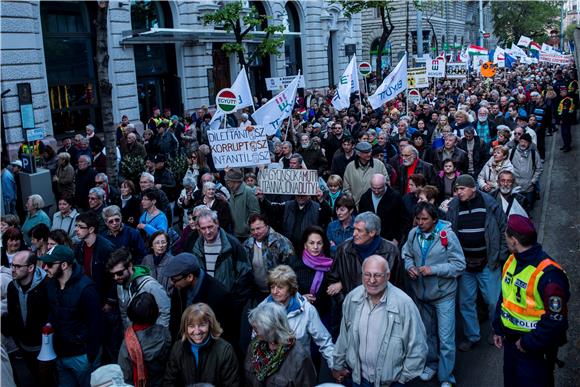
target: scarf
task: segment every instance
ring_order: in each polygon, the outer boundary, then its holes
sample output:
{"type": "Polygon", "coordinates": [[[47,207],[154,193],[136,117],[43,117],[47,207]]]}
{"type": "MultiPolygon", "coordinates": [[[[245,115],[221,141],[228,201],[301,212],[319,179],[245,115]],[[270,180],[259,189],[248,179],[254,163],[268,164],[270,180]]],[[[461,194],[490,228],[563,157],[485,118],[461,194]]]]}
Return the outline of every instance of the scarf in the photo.
{"type": "Polygon", "coordinates": [[[278,371],[281,365],[294,345],[294,340],[292,340],[288,343],[284,345],[279,345],[277,349],[273,351],[270,349],[268,343],[255,338],[250,344],[251,365],[258,381],[263,382],[268,377],[278,371]]]}
{"type": "Polygon", "coordinates": [[[133,372],[133,379],[135,387],[145,387],[147,383],[147,373],[144,362],[142,349],[137,337],[134,329],[131,326],[126,329],[124,337],[127,349],[128,354],[131,361],[133,372]]]}
{"type": "Polygon", "coordinates": [[[354,248],[358,255],[361,263],[365,259],[376,252],[380,245],[381,241],[381,237],[377,234],[369,243],[362,245],[353,244],[354,248]]]}
{"type": "Polygon", "coordinates": [[[323,281],[324,273],[329,271],[333,263],[333,259],[323,255],[313,256],[305,249],[303,253],[302,259],[305,265],[312,269],[316,270],[316,273],[310,287],[310,294],[315,295],[318,291],[323,281]]]}
{"type": "Polygon", "coordinates": [[[329,203],[332,209],[334,210],[335,206],[335,202],[337,198],[341,195],[342,191],[343,190],[339,190],[335,193],[333,193],[329,191],[330,203],[329,203]]]}

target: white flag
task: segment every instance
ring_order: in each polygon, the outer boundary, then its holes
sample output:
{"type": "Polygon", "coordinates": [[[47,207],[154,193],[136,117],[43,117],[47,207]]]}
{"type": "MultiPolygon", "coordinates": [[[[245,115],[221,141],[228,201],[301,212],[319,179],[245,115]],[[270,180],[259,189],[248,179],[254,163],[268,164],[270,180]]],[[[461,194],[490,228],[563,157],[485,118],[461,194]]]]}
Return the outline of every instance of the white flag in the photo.
{"type": "Polygon", "coordinates": [[[505,66],[505,50],[502,48],[498,46],[497,45],[494,54],[493,63],[498,65],[498,68],[504,68],[505,66]]]}
{"type": "MultiPolygon", "coordinates": [[[[242,68],[233,84],[231,88],[235,93],[238,99],[238,102],[235,108],[230,114],[244,107],[253,106],[253,99],[250,88],[248,78],[246,73],[245,68],[242,68]]],[[[210,129],[216,129],[220,127],[221,120],[225,113],[218,107],[215,113],[210,122],[210,129]]]]}
{"type": "Polygon", "coordinates": [[[541,51],[548,52],[555,52],[554,47],[545,43],[542,43],[541,51]]]}
{"type": "Polygon", "coordinates": [[[376,109],[380,107],[385,103],[395,98],[400,93],[404,91],[408,88],[407,69],[407,55],[406,53],[395,68],[384,80],[373,95],[369,96],[368,99],[373,109],[376,109]]]}
{"type": "Polygon", "coordinates": [[[523,49],[512,43],[511,48],[511,55],[518,57],[527,57],[527,55],[523,49]]]}
{"type": "Polygon", "coordinates": [[[359,91],[359,86],[357,66],[356,55],[353,55],[353,57],[345,70],[343,74],[340,78],[336,93],[332,101],[332,105],[337,109],[340,110],[348,108],[350,105],[350,94],[359,91]]]}
{"type": "Polygon", "coordinates": [[[532,41],[531,38],[527,37],[522,35],[519,39],[517,46],[528,47],[532,41]]]}
{"type": "Polygon", "coordinates": [[[280,93],[266,103],[252,114],[252,117],[258,125],[263,125],[267,135],[274,135],[279,132],[283,121],[291,115],[296,98],[297,89],[300,78],[300,74],[298,74],[290,84],[280,93]]]}

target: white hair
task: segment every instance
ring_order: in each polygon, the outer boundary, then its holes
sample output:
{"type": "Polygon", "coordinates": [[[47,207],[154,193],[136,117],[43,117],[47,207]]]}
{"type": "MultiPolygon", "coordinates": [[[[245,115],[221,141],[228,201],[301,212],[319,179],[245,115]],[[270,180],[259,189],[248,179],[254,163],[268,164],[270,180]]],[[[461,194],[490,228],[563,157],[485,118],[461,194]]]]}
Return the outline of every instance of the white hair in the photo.
{"type": "Polygon", "coordinates": [[[153,175],[147,172],[143,172],[140,177],[142,178],[146,178],[149,181],[153,183],[155,182],[155,179],[153,175]]]}

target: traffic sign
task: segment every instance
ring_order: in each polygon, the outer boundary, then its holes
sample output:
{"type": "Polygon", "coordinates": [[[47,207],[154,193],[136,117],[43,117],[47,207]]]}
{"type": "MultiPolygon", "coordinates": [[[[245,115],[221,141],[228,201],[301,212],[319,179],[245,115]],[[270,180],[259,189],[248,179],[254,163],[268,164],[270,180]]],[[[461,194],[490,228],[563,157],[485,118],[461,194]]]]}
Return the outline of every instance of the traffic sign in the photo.
{"type": "Polygon", "coordinates": [[[361,62],[358,67],[359,67],[359,73],[363,76],[365,77],[369,75],[371,72],[372,71],[371,64],[367,62],[361,62]]]}
{"type": "Polygon", "coordinates": [[[483,35],[484,38],[486,39],[490,38],[491,34],[489,32],[485,32],[483,35]]]}
{"type": "Polygon", "coordinates": [[[26,131],[27,141],[29,142],[33,142],[39,140],[41,140],[45,138],[45,133],[44,129],[40,128],[37,128],[33,129],[29,129],[26,131]]]}
{"type": "Polygon", "coordinates": [[[419,104],[421,100],[421,96],[419,91],[416,89],[411,89],[410,91],[409,89],[408,96],[409,102],[414,103],[415,105],[419,104]]]}
{"type": "Polygon", "coordinates": [[[216,97],[216,104],[218,108],[227,113],[232,112],[235,108],[238,102],[238,98],[234,91],[228,88],[224,88],[219,91],[216,97]]]}

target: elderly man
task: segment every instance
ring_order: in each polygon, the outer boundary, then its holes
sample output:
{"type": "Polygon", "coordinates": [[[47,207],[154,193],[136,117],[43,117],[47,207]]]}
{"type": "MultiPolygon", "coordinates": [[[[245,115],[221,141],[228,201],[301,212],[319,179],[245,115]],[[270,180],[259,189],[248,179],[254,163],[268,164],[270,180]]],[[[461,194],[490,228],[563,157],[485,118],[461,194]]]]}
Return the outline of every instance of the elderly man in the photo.
{"type": "Polygon", "coordinates": [[[419,154],[417,149],[411,145],[407,145],[402,149],[401,154],[403,164],[399,166],[398,176],[399,180],[398,188],[401,195],[403,195],[409,192],[409,177],[413,174],[422,174],[425,178],[428,185],[436,185],[436,174],[432,164],[419,159],[419,154]]]}
{"type": "Polygon", "coordinates": [[[147,253],[147,249],[145,246],[143,239],[137,229],[124,224],[122,221],[122,215],[121,210],[117,205],[113,205],[104,208],[102,212],[102,216],[107,227],[106,231],[101,232],[101,235],[114,245],[116,250],[122,247],[128,248],[132,256],[133,262],[140,263],[142,259],[147,253]]]}
{"type": "Polygon", "coordinates": [[[484,143],[485,148],[488,149],[490,146],[493,140],[497,135],[497,125],[490,119],[489,115],[489,111],[486,107],[481,107],[478,111],[477,118],[477,122],[474,126],[477,133],[484,143]]]}
{"type": "Polygon", "coordinates": [[[361,262],[371,255],[379,255],[388,259],[390,271],[395,275],[394,281],[397,286],[402,286],[402,281],[403,269],[400,261],[399,250],[393,243],[380,237],[381,229],[381,221],[378,216],[370,212],[365,212],[356,216],[354,220],[354,228],[353,237],[348,239],[338,246],[334,262],[328,275],[328,279],[330,284],[327,291],[329,295],[333,296],[340,293],[344,296],[361,284],[361,262]]]}
{"type": "Polygon", "coordinates": [[[293,146],[291,142],[289,141],[285,141],[281,143],[282,151],[282,156],[279,161],[280,167],[280,168],[285,169],[289,169],[290,167],[289,165],[290,159],[293,154],[293,146]]]}
{"type": "Polygon", "coordinates": [[[499,173],[497,181],[498,183],[498,188],[490,193],[491,196],[495,198],[502,207],[503,210],[507,217],[513,214],[517,214],[522,216],[529,217],[525,209],[527,206],[526,197],[520,193],[521,188],[515,185],[515,174],[510,170],[504,170],[499,173]]]}
{"type": "Polygon", "coordinates": [[[252,214],[248,221],[250,227],[251,237],[246,240],[243,245],[247,255],[251,260],[254,277],[254,282],[256,289],[254,296],[256,300],[261,301],[269,295],[270,291],[267,280],[268,272],[275,267],[282,264],[291,265],[296,257],[293,246],[289,239],[277,232],[269,225],[265,216],[261,214],[252,214]]]}
{"type": "Polygon", "coordinates": [[[362,196],[358,208],[360,213],[369,211],[376,214],[381,220],[381,237],[397,244],[402,240],[404,226],[409,223],[410,214],[407,213],[401,195],[392,189],[389,185],[385,176],[380,174],[376,174],[372,176],[369,190],[362,196]]]}
{"type": "Polygon", "coordinates": [[[131,132],[127,134],[126,143],[121,146],[121,150],[123,157],[130,156],[128,157],[146,158],[147,154],[144,145],[139,142],[136,133],[131,132]]]}
{"type": "MultiPolygon", "coordinates": [[[[172,210],[167,196],[164,191],[158,190],[159,195],[160,199],[158,203],[156,203],[157,208],[163,212],[166,215],[169,225],[173,224],[172,221],[172,210]]],[[[155,183],[155,177],[151,174],[147,172],[143,172],[140,177],[139,183],[140,187],[140,191],[143,192],[148,189],[152,188],[156,188],[155,183]]]]}
{"type": "Polygon", "coordinates": [[[485,163],[489,157],[488,151],[490,146],[486,147],[483,141],[479,136],[475,135],[475,130],[471,127],[464,128],[464,136],[458,143],[457,147],[465,152],[466,152],[467,158],[465,165],[466,169],[465,172],[475,177],[478,176],[485,163]]]}
{"type": "Polygon", "coordinates": [[[499,297],[501,272],[500,267],[507,257],[507,249],[504,235],[506,224],[506,216],[496,200],[488,194],[475,190],[475,180],[469,175],[460,175],[456,181],[457,197],[453,198],[448,205],[447,220],[452,223],[452,227],[460,242],[467,264],[466,270],[459,279],[459,308],[463,324],[465,339],[457,346],[460,351],[469,351],[481,340],[480,330],[476,307],[477,289],[481,291],[482,296],[489,309],[490,321],[495,309],[495,305],[499,297]]]}
{"type": "Polygon", "coordinates": [[[104,190],[105,194],[105,205],[120,205],[121,203],[119,190],[116,187],[109,185],[109,180],[108,176],[104,173],[98,173],[95,177],[95,186],[100,188],[104,190]]]}
{"type": "Polygon", "coordinates": [[[420,375],[424,368],[427,354],[426,333],[418,310],[413,301],[401,290],[389,283],[390,272],[388,261],[378,255],[371,255],[362,262],[362,272],[360,278],[363,283],[348,294],[343,304],[343,314],[340,329],[340,334],[337,341],[333,358],[333,376],[340,384],[350,372],[355,386],[401,386],[420,375]]]}
{"type": "MultiPolygon", "coordinates": [[[[444,146],[436,150],[433,160],[433,165],[436,171],[443,171],[443,160],[450,159],[454,162],[456,169],[462,173],[466,173],[468,168],[468,157],[466,152],[457,146],[458,138],[454,133],[448,133],[444,139],[444,146]]],[[[463,131],[471,129],[470,126],[463,131]]]]}
{"type": "Polygon", "coordinates": [[[372,176],[376,174],[381,174],[388,177],[388,172],[384,164],[380,160],[372,158],[372,147],[370,143],[366,142],[360,142],[355,146],[356,155],[355,159],[348,164],[344,173],[343,188],[343,193],[350,193],[353,197],[357,206],[362,196],[370,187],[370,181],[372,176]]]}
{"type": "Polygon", "coordinates": [[[260,206],[253,190],[243,182],[243,174],[241,170],[237,169],[231,169],[226,172],[225,181],[231,193],[229,203],[234,223],[234,233],[236,237],[243,241],[249,237],[249,227],[246,220],[254,213],[260,213],[260,206]]]}
{"type": "Polygon", "coordinates": [[[75,194],[77,209],[81,210],[85,210],[89,208],[88,198],[89,190],[95,186],[95,179],[96,173],[92,167],[91,168],[92,161],[90,157],[82,154],[78,159],[78,168],[75,175],[75,194]]]}
{"type": "Polygon", "coordinates": [[[99,187],[95,187],[90,189],[88,197],[89,206],[89,210],[97,214],[99,222],[98,228],[97,232],[99,233],[106,230],[106,225],[104,220],[102,217],[102,211],[105,207],[105,191],[99,187]]]}
{"type": "Polygon", "coordinates": [[[537,187],[543,170],[543,166],[541,160],[540,155],[536,148],[532,146],[532,139],[529,133],[523,133],[519,138],[517,146],[511,150],[509,158],[513,166],[513,170],[517,185],[521,188],[521,193],[527,198],[527,207],[526,209],[529,213],[533,208],[536,198],[537,187]]]}

